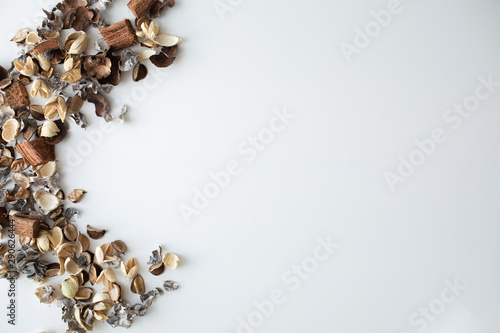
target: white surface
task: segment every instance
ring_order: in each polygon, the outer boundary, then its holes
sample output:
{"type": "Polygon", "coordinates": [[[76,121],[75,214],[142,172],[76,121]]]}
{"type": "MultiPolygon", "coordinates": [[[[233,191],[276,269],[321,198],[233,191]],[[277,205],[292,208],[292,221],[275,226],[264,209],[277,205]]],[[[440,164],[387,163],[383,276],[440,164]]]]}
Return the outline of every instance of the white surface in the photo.
{"type": "MultiPolygon", "coordinates": [[[[275,288],[282,291],[285,299],[260,326],[239,332],[416,333],[425,324],[410,324],[409,319],[419,308],[439,304],[442,292],[447,296],[445,280],[457,280],[468,288],[422,331],[444,333],[497,333],[500,329],[500,261],[499,187],[500,89],[484,102],[456,131],[443,118],[445,111],[474,93],[480,75],[500,81],[499,58],[500,0],[402,1],[403,11],[348,64],[339,47],[342,41],[352,43],[355,28],[371,21],[370,11],[386,8],[389,1],[233,1],[234,8],[221,20],[210,1],[180,1],[159,20],[163,28],[186,39],[176,62],[155,86],[153,77],[138,85],[127,82],[112,92],[113,98],[125,98],[132,107],[128,123],[110,132],[77,167],[67,169],[64,180],[65,189],[84,188],[89,192],[78,206],[82,211],[81,228],[88,224],[110,229],[104,240],[124,239],[130,246],[129,254],[144,262],[157,244],[182,255],[183,266],[156,279],[146,273],[148,287],[158,286],[164,278],[180,281],[183,288],[156,301],[147,317],[137,319],[130,332],[238,332],[238,317],[246,319],[257,310],[253,302],[268,299],[275,288]],[[209,173],[222,171],[230,160],[238,160],[242,172],[187,225],[179,211],[179,205],[192,203],[194,187],[200,189],[210,181],[209,173]],[[384,172],[396,172],[400,155],[407,158],[416,148],[414,141],[429,138],[435,128],[442,128],[448,139],[392,193],[384,178],[384,172]],[[284,108],[297,117],[250,163],[238,151],[238,146],[270,124],[274,108],[284,108]],[[292,292],[288,270],[313,254],[319,239],[330,237],[341,246],[292,292]],[[147,100],[129,99],[143,88],[147,90],[147,100]]],[[[18,325],[12,329],[1,313],[0,330],[11,332],[64,332],[59,309],[37,304],[31,283],[25,280],[20,282],[18,325]]],[[[6,65],[15,53],[7,41],[23,23],[19,15],[30,17],[39,10],[33,1],[21,0],[1,5],[9,9],[24,7],[2,19],[2,64],[6,65]]],[[[59,157],[87,139],[72,125],[71,136],[58,151],[59,157]]],[[[124,15],[126,0],[117,0],[113,7],[116,20],[124,15]]],[[[102,121],[92,116],[92,107],[85,108],[93,131],[102,121]]],[[[111,332],[109,325],[100,325],[95,331],[111,332]]],[[[1,300],[5,300],[5,283],[0,281],[1,300]]]]}

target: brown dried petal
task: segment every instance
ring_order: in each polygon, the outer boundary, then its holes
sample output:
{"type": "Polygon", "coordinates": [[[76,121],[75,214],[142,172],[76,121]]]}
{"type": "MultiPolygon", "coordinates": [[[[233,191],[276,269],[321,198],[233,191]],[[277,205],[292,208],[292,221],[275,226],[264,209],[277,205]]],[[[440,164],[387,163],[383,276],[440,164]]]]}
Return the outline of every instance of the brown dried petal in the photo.
{"type": "Polygon", "coordinates": [[[110,107],[108,102],[106,98],[100,94],[98,93],[94,93],[89,87],[85,92],[85,99],[89,102],[94,104],[95,106],[95,111],[97,116],[102,117],[105,115],[110,113],[110,107]]]}
{"type": "Polygon", "coordinates": [[[155,265],[151,266],[149,269],[150,273],[156,276],[163,274],[163,273],[165,270],[165,264],[162,262],[160,262],[155,265]]]}
{"type": "Polygon", "coordinates": [[[170,58],[164,53],[159,53],[161,54],[151,56],[149,59],[156,67],[160,68],[164,68],[168,67],[173,64],[174,60],[175,62],[175,57],[170,58]]]}

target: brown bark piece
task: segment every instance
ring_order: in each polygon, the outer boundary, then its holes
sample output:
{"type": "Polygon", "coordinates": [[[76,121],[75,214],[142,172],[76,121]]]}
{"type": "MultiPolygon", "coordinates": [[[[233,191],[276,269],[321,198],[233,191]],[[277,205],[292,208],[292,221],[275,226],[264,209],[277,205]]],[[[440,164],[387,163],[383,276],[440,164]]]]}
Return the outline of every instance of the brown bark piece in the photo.
{"type": "Polygon", "coordinates": [[[44,138],[40,138],[34,140],[21,143],[16,145],[15,148],[28,163],[35,167],[46,163],[55,160],[55,146],[47,143],[44,138]]]}
{"type": "Polygon", "coordinates": [[[7,104],[13,109],[15,110],[27,107],[31,104],[28,96],[28,93],[24,85],[20,82],[16,80],[5,92],[5,96],[7,104]]]}
{"type": "Polygon", "coordinates": [[[13,216],[14,224],[14,234],[31,238],[37,238],[39,233],[40,227],[40,223],[43,217],[36,215],[29,215],[17,214],[13,216]]]}
{"type": "Polygon", "coordinates": [[[110,26],[104,27],[99,30],[104,40],[109,47],[114,51],[123,49],[139,43],[134,28],[129,20],[125,19],[126,20],[121,21],[110,26]]]}
{"type": "Polygon", "coordinates": [[[61,45],[59,41],[57,40],[45,40],[34,47],[34,51],[39,54],[43,54],[48,51],[54,49],[59,48],[61,45]]]}
{"type": "Polygon", "coordinates": [[[131,0],[127,5],[133,13],[137,18],[140,18],[146,15],[155,2],[155,0],[131,0]]]}

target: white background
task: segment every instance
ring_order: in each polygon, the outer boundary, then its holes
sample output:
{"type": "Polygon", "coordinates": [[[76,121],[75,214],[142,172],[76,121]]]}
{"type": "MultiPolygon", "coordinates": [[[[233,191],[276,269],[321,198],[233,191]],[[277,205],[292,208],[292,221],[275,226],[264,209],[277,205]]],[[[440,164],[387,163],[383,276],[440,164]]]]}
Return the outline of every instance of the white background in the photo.
{"type": "MultiPolygon", "coordinates": [[[[57,149],[66,192],[79,187],[89,192],[78,206],[83,215],[77,224],[110,229],[103,241],[124,240],[130,245],[127,258],[138,257],[149,288],[160,286],[164,279],[178,280],[182,288],[157,300],[146,317],[138,318],[129,332],[221,333],[237,331],[239,317],[245,320],[257,310],[253,302],[266,300],[274,289],[282,290],[286,298],[262,324],[241,333],[258,332],[385,333],[418,332],[420,327],[408,321],[413,312],[439,302],[446,280],[457,280],[468,288],[427,326],[426,333],[498,333],[500,329],[500,220],[500,148],[500,88],[455,130],[443,118],[445,111],[475,92],[479,75],[500,81],[499,58],[500,0],[402,0],[403,11],[348,63],[341,50],[341,42],[353,43],[355,30],[373,20],[370,11],[387,8],[388,0],[332,1],[243,0],[220,18],[211,1],[182,1],[164,13],[159,22],[163,31],[185,38],[175,63],[158,82],[153,75],[139,84],[128,79],[110,94],[116,112],[122,99],[132,107],[126,125],[117,127],[92,144],[91,152],[71,169],[64,157],[89,140],[74,123],[69,138],[57,149]],[[179,210],[179,204],[191,204],[194,188],[202,189],[210,180],[209,173],[222,171],[230,160],[239,161],[243,171],[187,225],[179,210]],[[397,172],[399,155],[407,158],[417,147],[414,141],[429,138],[434,128],[442,128],[448,137],[393,193],[384,178],[385,172],[397,172]],[[296,117],[251,163],[238,153],[238,146],[267,127],[275,109],[286,109],[296,117]],[[341,246],[293,291],[282,275],[314,254],[319,238],[333,238],[341,246]],[[151,251],[159,245],[182,256],[182,266],[159,277],[150,276],[145,264],[151,251]]],[[[18,325],[14,328],[6,324],[6,282],[0,282],[1,304],[0,330],[11,332],[64,332],[59,307],[37,304],[32,283],[23,278],[18,287],[18,325]]],[[[17,51],[7,40],[37,13],[45,1],[19,0],[2,3],[2,64],[6,67],[17,51]]],[[[110,23],[129,16],[125,0],[117,0],[106,15],[110,23]]],[[[91,105],[84,110],[91,125],[88,131],[98,130],[102,120],[94,116],[91,105]]],[[[108,324],[96,326],[96,331],[112,332],[108,324]]]]}

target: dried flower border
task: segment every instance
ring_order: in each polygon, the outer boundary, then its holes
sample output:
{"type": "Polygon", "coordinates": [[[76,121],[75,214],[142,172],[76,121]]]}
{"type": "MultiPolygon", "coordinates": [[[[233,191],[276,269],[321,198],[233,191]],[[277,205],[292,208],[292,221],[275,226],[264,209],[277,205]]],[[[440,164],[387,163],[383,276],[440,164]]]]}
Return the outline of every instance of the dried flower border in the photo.
{"type": "MultiPolygon", "coordinates": [[[[112,326],[130,327],[135,316],[144,316],[154,300],[163,293],[162,289],[155,288],[147,292],[136,258],[122,259],[127,250],[126,244],[120,240],[98,246],[91,252],[91,241],[103,238],[107,230],[87,226],[87,236],[79,231],[74,222],[80,212],[73,208],[65,208],[64,199],[77,204],[87,192],[76,188],[66,197],[59,184],[54,146],[63,141],[68,131],[67,118],[71,119],[82,128],[88,127],[81,109],[85,101],[95,105],[95,114],[107,121],[123,121],[128,108],[124,105],[119,116],[112,118],[110,104],[104,95],[120,82],[122,73],[132,71],[133,81],[141,81],[149,73],[143,62],[148,60],[156,66],[162,68],[170,66],[174,61],[180,37],[160,33],[160,29],[155,20],[165,8],[175,6],[175,0],[131,0],[127,5],[136,17],[134,24],[127,19],[109,26],[100,15],[113,0],[63,0],[50,11],[44,11],[46,16],[36,31],[21,28],[11,40],[20,46],[20,56],[13,61],[9,71],[0,66],[0,111],[1,115],[0,166],[0,240],[11,222],[21,247],[13,253],[8,253],[6,244],[0,244],[0,278],[25,275],[40,285],[34,293],[41,303],[49,304],[58,299],[69,332],[81,333],[92,330],[96,322],[105,320],[112,326]],[[140,295],[140,302],[130,306],[122,297],[121,287],[117,282],[115,271],[120,270],[128,281],[132,292],[140,295]],[[87,28],[98,28],[102,38],[95,43],[95,54],[87,54],[88,44],[87,28]],[[54,277],[66,277],[58,286],[45,284],[54,277]],[[43,105],[33,105],[29,97],[34,98],[38,96],[45,101],[43,105]],[[60,37],[64,29],[74,30],[62,41],[60,37]],[[46,254],[54,254],[58,261],[51,262],[45,258],[46,254]],[[144,50],[136,53],[131,48],[139,44],[144,50]],[[102,283],[103,289],[97,291],[93,289],[102,283]],[[15,266],[8,265],[9,260],[14,260],[15,266]]],[[[180,258],[172,253],[162,254],[160,249],[154,251],[149,261],[151,274],[160,276],[167,268],[176,269],[180,258]]],[[[165,292],[179,288],[176,282],[168,280],[162,285],[165,292]]]]}

